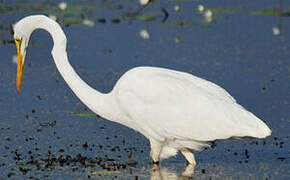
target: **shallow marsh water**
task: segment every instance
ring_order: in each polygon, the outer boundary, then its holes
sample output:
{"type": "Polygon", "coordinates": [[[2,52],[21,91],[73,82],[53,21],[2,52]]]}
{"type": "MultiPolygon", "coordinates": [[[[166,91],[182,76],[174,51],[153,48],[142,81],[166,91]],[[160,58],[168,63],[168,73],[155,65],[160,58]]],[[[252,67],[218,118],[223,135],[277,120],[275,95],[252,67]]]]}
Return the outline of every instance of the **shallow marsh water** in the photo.
{"type": "Polygon", "coordinates": [[[16,51],[9,30],[10,24],[27,15],[39,13],[54,15],[63,26],[68,39],[68,53],[71,64],[86,82],[102,92],[108,92],[123,73],[133,67],[143,65],[164,67],[188,72],[216,83],[225,88],[241,104],[266,122],[273,131],[272,135],[265,139],[253,139],[218,141],[209,149],[195,153],[198,164],[192,179],[290,179],[290,121],[289,117],[290,39],[290,5],[289,1],[281,1],[267,0],[263,1],[253,0],[241,1],[231,0],[221,1],[154,1],[142,10],[137,1],[124,0],[118,1],[74,1],[67,3],[67,9],[62,12],[54,1],[7,1],[1,2],[0,15],[1,60],[0,65],[0,179],[18,179],[22,178],[49,179],[81,178],[110,179],[187,179],[181,175],[187,165],[182,155],[162,161],[158,168],[152,166],[149,154],[149,143],[143,136],[130,129],[102,119],[92,114],[69,89],[58,72],[50,54],[53,42],[45,31],[38,31],[33,34],[26,58],[21,93],[16,94],[16,64],[12,61],[16,51]],[[199,3],[213,12],[212,18],[206,19],[203,13],[197,11],[199,3]],[[174,11],[174,6],[179,6],[179,11],[174,11]]]}

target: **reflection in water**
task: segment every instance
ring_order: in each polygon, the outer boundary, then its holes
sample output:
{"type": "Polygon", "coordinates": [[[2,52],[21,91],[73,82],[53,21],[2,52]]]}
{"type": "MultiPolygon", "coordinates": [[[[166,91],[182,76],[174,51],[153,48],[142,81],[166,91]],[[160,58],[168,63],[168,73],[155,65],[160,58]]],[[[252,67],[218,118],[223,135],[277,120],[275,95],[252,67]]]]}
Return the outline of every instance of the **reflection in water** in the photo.
{"type": "Polygon", "coordinates": [[[173,172],[168,169],[160,167],[157,165],[153,165],[151,173],[151,180],[168,180],[166,179],[173,180],[182,180],[191,179],[191,178],[194,174],[194,166],[190,165],[187,166],[185,170],[181,175],[177,175],[177,174],[173,172]]]}

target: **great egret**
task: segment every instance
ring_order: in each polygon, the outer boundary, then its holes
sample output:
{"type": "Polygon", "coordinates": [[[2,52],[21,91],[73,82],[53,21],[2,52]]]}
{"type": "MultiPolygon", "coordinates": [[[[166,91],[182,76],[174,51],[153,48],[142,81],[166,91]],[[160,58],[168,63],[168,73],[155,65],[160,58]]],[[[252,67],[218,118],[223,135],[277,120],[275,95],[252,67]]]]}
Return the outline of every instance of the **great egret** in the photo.
{"type": "Polygon", "coordinates": [[[33,15],[22,19],[14,25],[14,37],[17,49],[18,58],[17,75],[17,91],[20,91],[21,80],[26,51],[32,32],[37,29],[43,29],[49,32],[52,37],[54,44],[52,51],[52,55],[58,70],[66,82],[79,99],[93,111],[105,119],[122,124],[135,130],[142,134],[149,139],[151,148],[151,156],[155,164],[161,159],[168,158],[176,155],[179,150],[191,165],[195,165],[196,163],[193,152],[208,146],[208,142],[221,139],[225,139],[233,137],[249,137],[264,138],[270,135],[271,131],[264,122],[238,104],[232,96],[222,88],[215,84],[187,73],[162,68],[152,67],[137,67],[130,70],[123,75],[118,81],[110,93],[102,94],[88,85],[77,74],[69,63],[66,50],[67,39],[62,29],[58,23],[43,15],[33,15]]]}

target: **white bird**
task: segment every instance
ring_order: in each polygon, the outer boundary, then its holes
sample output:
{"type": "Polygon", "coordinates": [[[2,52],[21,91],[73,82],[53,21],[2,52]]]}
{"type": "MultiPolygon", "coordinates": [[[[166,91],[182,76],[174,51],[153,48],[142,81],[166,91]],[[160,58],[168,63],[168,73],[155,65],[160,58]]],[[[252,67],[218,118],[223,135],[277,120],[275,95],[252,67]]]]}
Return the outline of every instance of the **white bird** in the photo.
{"type": "Polygon", "coordinates": [[[52,37],[54,44],[52,51],[52,55],[58,70],[66,82],[79,99],[95,113],[108,120],[122,124],[135,130],[142,134],[149,139],[151,148],[151,156],[154,163],[158,163],[160,159],[168,158],[176,155],[179,150],[182,153],[190,164],[195,166],[196,163],[193,152],[208,146],[208,142],[223,139],[234,137],[249,137],[264,138],[270,135],[271,131],[264,122],[238,104],[230,94],[218,85],[187,73],[163,68],[151,67],[136,67],[126,72],[118,81],[110,93],[103,94],[91,87],[80,78],[69,63],[66,50],[67,38],[59,24],[45,16],[41,15],[33,15],[22,19],[14,25],[14,37],[17,49],[18,58],[17,77],[17,90],[19,93],[26,50],[32,32],[37,29],[43,29],[49,32],[52,37]]]}
{"type": "Polygon", "coordinates": [[[149,4],[150,0],[139,0],[139,3],[143,6],[145,6],[149,4]]]}

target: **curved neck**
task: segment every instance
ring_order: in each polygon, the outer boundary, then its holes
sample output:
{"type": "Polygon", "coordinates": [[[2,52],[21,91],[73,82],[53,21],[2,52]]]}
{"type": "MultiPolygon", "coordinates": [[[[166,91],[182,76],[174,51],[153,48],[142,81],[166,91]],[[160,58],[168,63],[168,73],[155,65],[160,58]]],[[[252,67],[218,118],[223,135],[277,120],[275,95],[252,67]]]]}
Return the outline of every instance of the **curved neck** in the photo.
{"type": "Polygon", "coordinates": [[[91,87],[85,82],[80,78],[71,65],[68,60],[66,49],[66,37],[63,31],[59,25],[54,21],[44,16],[42,17],[45,18],[41,20],[37,20],[37,23],[31,23],[33,24],[37,24],[37,27],[34,27],[34,29],[43,29],[49,32],[52,37],[54,44],[52,51],[52,55],[58,70],[66,82],[79,99],[93,111],[99,115],[107,119],[113,120],[110,112],[112,111],[109,106],[110,102],[110,98],[108,98],[108,94],[103,94],[99,92],[91,87]]]}

